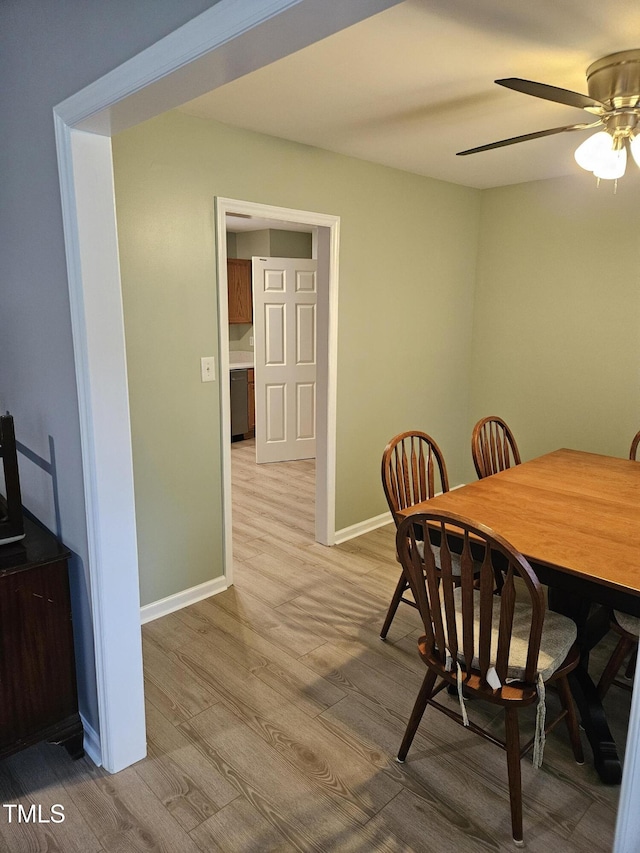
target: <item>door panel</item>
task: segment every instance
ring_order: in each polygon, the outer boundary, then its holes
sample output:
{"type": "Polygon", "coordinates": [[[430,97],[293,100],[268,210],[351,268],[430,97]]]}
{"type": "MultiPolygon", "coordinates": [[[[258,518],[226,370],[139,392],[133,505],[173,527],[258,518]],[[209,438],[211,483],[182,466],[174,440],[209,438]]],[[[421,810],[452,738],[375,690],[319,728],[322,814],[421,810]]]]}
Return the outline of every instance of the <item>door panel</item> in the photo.
{"type": "Polygon", "coordinates": [[[268,444],[272,444],[276,442],[284,442],[286,438],[286,405],[285,386],[281,384],[270,384],[265,386],[266,398],[266,417],[265,421],[266,429],[266,440],[268,444]]]}
{"type": "Polygon", "coordinates": [[[297,430],[296,439],[315,439],[315,384],[311,383],[298,383],[297,388],[297,430]]]}
{"type": "Polygon", "coordinates": [[[286,306],[282,304],[265,303],[264,308],[265,348],[264,357],[265,365],[272,367],[285,366],[286,334],[286,306]]]}
{"type": "Polygon", "coordinates": [[[316,311],[317,289],[316,261],[307,259],[253,258],[256,419],[256,462],[284,461],[316,457],[316,371],[317,349],[316,311]]]}
{"type": "Polygon", "coordinates": [[[301,304],[296,305],[297,314],[296,321],[296,363],[299,365],[316,365],[316,305],[301,304]]]}

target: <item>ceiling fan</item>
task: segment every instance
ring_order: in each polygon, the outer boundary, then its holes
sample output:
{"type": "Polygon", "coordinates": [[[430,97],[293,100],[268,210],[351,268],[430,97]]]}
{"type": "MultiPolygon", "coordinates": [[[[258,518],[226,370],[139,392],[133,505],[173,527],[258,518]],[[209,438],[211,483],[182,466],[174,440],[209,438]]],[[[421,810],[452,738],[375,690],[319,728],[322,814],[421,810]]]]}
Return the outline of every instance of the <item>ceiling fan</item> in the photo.
{"type": "Polygon", "coordinates": [[[582,109],[596,117],[595,121],[548,129],[506,139],[458,152],[462,156],[569,131],[594,129],[600,127],[604,129],[590,137],[578,147],[575,153],[576,160],[581,167],[593,172],[596,177],[606,179],[617,179],[625,173],[628,149],[640,167],[640,48],[614,53],[597,60],[588,67],[586,72],[588,95],[520,78],[496,79],[497,84],[516,91],[551,101],[582,109]]]}

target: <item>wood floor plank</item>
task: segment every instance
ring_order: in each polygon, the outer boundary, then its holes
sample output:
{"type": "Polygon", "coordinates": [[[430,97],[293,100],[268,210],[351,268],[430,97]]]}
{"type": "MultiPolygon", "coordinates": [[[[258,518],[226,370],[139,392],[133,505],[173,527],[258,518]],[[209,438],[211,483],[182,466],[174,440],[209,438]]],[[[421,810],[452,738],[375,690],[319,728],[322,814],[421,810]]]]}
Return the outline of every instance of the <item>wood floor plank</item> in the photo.
{"type": "Polygon", "coordinates": [[[164,651],[148,636],[143,636],[143,654],[147,697],[171,719],[178,722],[191,717],[218,701],[220,697],[191,674],[186,673],[181,667],[176,664],[170,653],[164,651]]]}
{"type": "Polygon", "coordinates": [[[192,832],[191,836],[204,853],[282,853],[295,853],[299,848],[290,843],[274,825],[268,820],[247,800],[239,796],[234,802],[220,811],[192,832]]]}
{"type": "Polygon", "coordinates": [[[111,775],[97,768],[77,767],[78,762],[67,762],[56,765],[57,774],[71,798],[105,851],[120,853],[135,851],[157,851],[161,853],[200,853],[188,833],[184,831],[138,775],[133,766],[111,775]]]}
{"type": "Polygon", "coordinates": [[[211,600],[211,606],[223,611],[240,623],[251,629],[255,626],[265,637],[295,657],[299,656],[306,645],[313,642],[314,648],[318,643],[307,627],[281,613],[247,591],[233,588],[211,600]]]}
{"type": "Polygon", "coordinates": [[[313,717],[342,698],[345,692],[293,658],[281,659],[278,664],[258,652],[241,648],[221,634],[195,641],[183,647],[174,654],[186,672],[192,672],[200,679],[211,685],[219,695],[232,700],[236,698],[252,707],[256,704],[276,708],[292,702],[308,716],[313,717]]]}
{"type": "Polygon", "coordinates": [[[323,644],[325,637],[315,634],[309,625],[300,620],[282,613],[276,608],[265,609],[263,602],[256,601],[255,597],[243,593],[239,598],[235,589],[232,605],[219,606],[220,598],[207,599],[184,611],[183,619],[202,636],[209,636],[216,631],[222,631],[242,645],[248,643],[257,650],[264,646],[266,654],[276,662],[281,659],[290,667],[290,661],[323,644]],[[247,619],[246,606],[268,615],[268,621],[263,627],[257,619],[254,623],[247,619]]]}
{"type": "Polygon", "coordinates": [[[250,539],[246,537],[235,535],[233,542],[233,557],[243,561],[256,556],[261,553],[264,546],[259,539],[253,538],[250,539]]]}
{"type": "Polygon", "coordinates": [[[151,704],[147,703],[146,720],[147,724],[148,756],[135,765],[136,773],[141,777],[183,829],[190,831],[216,813],[236,797],[237,792],[215,769],[181,732],[173,725],[151,704]]]}
{"type": "Polygon", "coordinates": [[[593,803],[578,823],[570,840],[575,844],[577,850],[590,851],[590,853],[610,853],[612,840],[611,835],[611,826],[612,810],[611,806],[600,803],[593,803]]]}
{"type": "Polygon", "coordinates": [[[235,560],[234,565],[236,570],[234,583],[236,588],[247,591],[271,606],[275,607],[296,597],[299,593],[295,588],[280,580],[256,570],[253,566],[251,558],[241,564],[235,560]]]}
{"type": "Polygon", "coordinates": [[[302,662],[347,693],[357,693],[363,695],[374,703],[397,715],[400,720],[407,720],[413,707],[421,679],[416,679],[416,683],[403,686],[397,681],[389,678],[359,659],[350,655],[330,642],[301,657],[302,662]]]}
{"type": "MultiPolygon", "coordinates": [[[[403,791],[371,821],[372,827],[388,827],[408,844],[423,850],[441,853],[478,853],[489,850],[512,853],[514,846],[512,841],[508,805],[505,814],[501,808],[493,813],[491,803],[487,801],[485,811],[478,816],[470,814],[474,809],[456,810],[454,803],[448,806],[437,799],[429,801],[408,791],[403,791]],[[498,833],[493,833],[489,827],[494,818],[502,821],[498,833]]],[[[561,851],[565,853],[584,853],[584,848],[579,848],[570,840],[557,835],[543,821],[531,823],[525,812],[524,825],[526,849],[542,853],[550,851],[561,851]]]]}
{"type": "Polygon", "coordinates": [[[171,651],[179,647],[191,639],[195,639],[197,635],[193,635],[180,618],[178,613],[170,613],[161,620],[154,620],[142,626],[142,632],[144,637],[150,640],[161,649],[165,651],[171,651]]]}
{"type": "MultiPolygon", "coordinates": [[[[45,850],[49,853],[98,853],[104,849],[99,840],[59,779],[49,761],[54,764],[59,760],[68,763],[69,759],[65,749],[43,743],[0,761],[0,795],[2,804],[21,804],[27,813],[33,806],[46,821],[51,819],[51,809],[54,805],[63,807],[64,821],[44,823],[20,822],[16,809],[2,808],[0,816],[0,850],[16,853],[38,853],[45,850]]],[[[57,820],[61,812],[57,807],[53,817],[57,820]]],[[[85,765],[90,762],[85,758],[79,760],[85,765]]]]}
{"type": "Polygon", "coordinates": [[[186,624],[192,627],[199,637],[210,638],[214,643],[216,637],[236,646],[240,664],[253,671],[259,669],[258,660],[252,659],[247,649],[252,649],[267,657],[275,664],[288,668],[292,665],[292,658],[296,658],[324,643],[325,638],[315,633],[311,625],[301,620],[297,621],[288,616],[282,617],[277,609],[272,610],[278,620],[286,619],[286,626],[295,631],[296,645],[294,652],[274,641],[270,632],[260,630],[259,624],[253,627],[230,614],[226,609],[217,607],[217,599],[200,602],[182,613],[186,624]]]}
{"type": "Polygon", "coordinates": [[[372,531],[367,534],[345,542],[340,545],[341,549],[364,556],[368,556],[373,562],[391,564],[396,563],[395,541],[396,529],[394,522],[389,522],[389,524],[372,531]]]}
{"type": "Polygon", "coordinates": [[[240,718],[220,703],[180,726],[238,788],[246,799],[298,850],[323,852],[328,850],[351,851],[378,850],[383,851],[406,850],[391,833],[384,829],[383,835],[374,836],[369,829],[356,821],[331,797],[290,764],[253,732],[240,718]]]}
{"type": "Polygon", "coordinates": [[[251,708],[239,701],[231,701],[224,699],[224,703],[253,731],[277,751],[290,764],[302,773],[326,794],[338,800],[346,813],[363,823],[384,806],[402,788],[400,784],[378,773],[378,768],[349,743],[346,739],[335,737],[334,733],[317,719],[305,719],[301,711],[291,706],[285,706],[267,711],[251,708]]]}

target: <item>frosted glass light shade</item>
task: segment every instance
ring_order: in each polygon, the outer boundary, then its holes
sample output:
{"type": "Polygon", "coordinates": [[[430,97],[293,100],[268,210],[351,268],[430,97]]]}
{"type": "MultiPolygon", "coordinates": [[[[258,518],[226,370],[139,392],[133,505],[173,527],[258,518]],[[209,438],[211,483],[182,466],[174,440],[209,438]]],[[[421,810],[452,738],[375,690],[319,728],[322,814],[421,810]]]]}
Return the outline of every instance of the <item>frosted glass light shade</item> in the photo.
{"type": "Polygon", "coordinates": [[[616,180],[624,175],[626,169],[627,155],[626,148],[609,152],[606,158],[603,159],[593,171],[594,175],[598,178],[612,180],[616,180]]]}
{"type": "Polygon", "coordinates": [[[605,131],[601,131],[587,138],[576,150],[574,156],[577,163],[584,169],[589,171],[593,171],[607,154],[613,151],[613,140],[610,134],[605,131]]]}
{"type": "Polygon", "coordinates": [[[640,135],[636,135],[630,143],[630,148],[633,158],[638,166],[640,167],[640,135]]]}
{"type": "MultiPolygon", "coordinates": [[[[588,138],[576,150],[574,156],[578,165],[587,170],[593,172],[596,177],[609,180],[614,180],[623,176],[626,168],[627,153],[625,147],[615,150],[613,137],[605,131],[601,131],[588,138]]],[[[640,156],[640,149],[637,154],[640,156]]]]}

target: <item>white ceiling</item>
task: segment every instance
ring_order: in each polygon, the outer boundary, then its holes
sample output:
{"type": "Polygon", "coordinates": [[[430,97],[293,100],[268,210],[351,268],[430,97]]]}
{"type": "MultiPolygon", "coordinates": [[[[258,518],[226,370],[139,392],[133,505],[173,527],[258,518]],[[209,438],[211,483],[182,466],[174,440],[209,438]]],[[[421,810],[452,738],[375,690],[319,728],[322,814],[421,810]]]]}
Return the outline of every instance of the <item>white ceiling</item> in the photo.
{"type": "Polygon", "coordinates": [[[312,233],[313,228],[307,224],[277,220],[267,219],[253,216],[226,214],[226,230],[233,233],[268,229],[275,230],[298,231],[306,233],[312,233]]]}
{"type": "Polygon", "coordinates": [[[467,186],[484,188],[579,173],[572,153],[588,132],[570,132],[464,157],[455,157],[456,151],[534,131],[593,120],[587,112],[503,89],[492,81],[505,77],[520,77],[586,93],[585,68],[596,59],[616,51],[640,48],[640,2],[636,0],[473,0],[409,0],[219,88],[181,107],[185,112],[467,186]]]}

